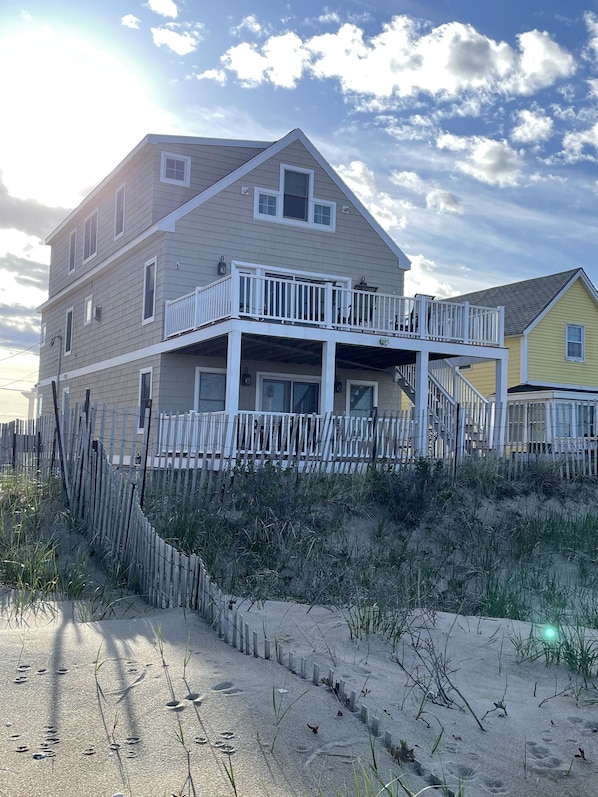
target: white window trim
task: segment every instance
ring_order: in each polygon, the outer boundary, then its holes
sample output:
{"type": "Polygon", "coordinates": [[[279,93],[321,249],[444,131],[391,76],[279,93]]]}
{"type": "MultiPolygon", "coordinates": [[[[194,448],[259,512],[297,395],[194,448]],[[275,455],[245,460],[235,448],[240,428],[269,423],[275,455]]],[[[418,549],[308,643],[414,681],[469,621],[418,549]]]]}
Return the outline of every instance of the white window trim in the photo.
{"type": "Polygon", "coordinates": [[[69,404],[70,391],[70,387],[67,386],[62,388],[62,392],[61,411],[64,416],[69,404]]]}
{"type": "Polygon", "coordinates": [[[46,345],[47,335],[47,325],[46,323],[42,323],[40,329],[40,348],[42,348],[46,345]]]}
{"type": "MultiPolygon", "coordinates": [[[[572,324],[566,323],[565,350],[565,360],[569,362],[585,362],[585,326],[581,324],[572,324]],[[569,339],[569,330],[574,328],[577,329],[581,329],[581,341],[580,341],[582,353],[580,357],[573,357],[568,355],[569,339]]],[[[571,343],[579,343],[578,341],[571,341],[571,343]]]]}
{"type": "Polygon", "coordinates": [[[122,237],[125,231],[125,210],[126,204],[125,183],[115,190],[115,204],[114,227],[114,239],[116,240],[122,237]],[[122,230],[117,233],[117,224],[119,220],[118,211],[118,197],[121,191],[122,193],[122,230]]]}
{"type": "Polygon", "coordinates": [[[373,387],[373,393],[374,407],[378,407],[378,382],[358,379],[347,379],[346,384],[346,402],[345,411],[347,415],[350,415],[350,402],[351,386],[355,385],[373,387]]]}
{"type": "MultiPolygon", "coordinates": [[[[193,402],[194,412],[199,412],[198,408],[199,404],[199,388],[200,374],[205,373],[224,374],[227,380],[229,379],[226,368],[219,368],[196,366],[195,370],[194,385],[194,397],[193,402]]],[[[226,386],[225,389],[225,395],[224,402],[226,411],[226,386]]]]}
{"type": "Polygon", "coordinates": [[[182,155],[178,153],[166,152],[161,152],[160,177],[160,182],[185,187],[190,187],[191,156],[182,155]],[[166,177],[166,162],[167,158],[173,158],[185,163],[185,180],[178,180],[166,177]]]}
{"type": "Polygon", "coordinates": [[[90,324],[92,320],[93,314],[93,300],[92,295],[85,296],[84,305],[84,314],[83,325],[86,326],[90,324]],[[87,312],[89,308],[89,313],[87,312]]]}
{"type": "Polygon", "coordinates": [[[99,225],[98,211],[97,209],[84,220],[83,229],[84,232],[83,237],[83,264],[94,258],[97,254],[98,249],[99,225]],[[85,251],[87,235],[87,225],[95,215],[96,219],[95,249],[85,259],[85,251]]]}
{"type": "Polygon", "coordinates": [[[151,400],[153,397],[154,380],[153,379],[153,367],[147,367],[149,368],[140,369],[139,373],[138,394],[137,432],[138,434],[144,432],[144,426],[140,426],[141,410],[141,397],[142,379],[145,374],[150,374],[150,392],[149,399],[151,400]]]}
{"type": "Polygon", "coordinates": [[[153,257],[144,263],[143,293],[142,300],[142,324],[147,324],[152,322],[155,320],[156,298],[157,261],[157,257],[153,257]],[[148,269],[152,264],[154,267],[154,289],[152,313],[150,316],[145,317],[147,280],[148,269]]]}
{"type": "Polygon", "coordinates": [[[256,375],[256,411],[261,412],[265,412],[262,407],[263,383],[264,379],[269,379],[283,381],[302,382],[319,385],[318,399],[318,403],[321,403],[322,393],[321,381],[320,377],[312,375],[307,375],[296,373],[287,373],[258,371],[256,375]]]}
{"type": "Polygon", "coordinates": [[[74,273],[76,268],[76,243],[77,233],[75,229],[70,233],[69,240],[68,267],[68,273],[69,275],[74,273]]]}
{"type": "Polygon", "coordinates": [[[66,310],[65,317],[65,326],[64,349],[64,355],[67,356],[72,353],[73,340],[74,332],[74,309],[75,308],[71,307],[66,310]],[[69,320],[70,315],[70,348],[67,349],[68,338],[69,320]]]}
{"type": "Polygon", "coordinates": [[[289,164],[280,164],[279,187],[278,191],[258,187],[254,188],[254,202],[253,215],[255,220],[267,221],[329,232],[335,232],[336,226],[336,203],[331,201],[318,198],[313,196],[314,178],[314,170],[307,169],[289,164]],[[309,175],[308,220],[304,221],[299,219],[287,218],[283,216],[284,190],[284,181],[285,171],[293,171],[309,175]],[[265,214],[259,213],[259,203],[260,195],[274,196],[276,200],[276,215],[265,214]],[[331,208],[331,225],[318,224],[314,222],[314,208],[316,204],[331,208]]]}

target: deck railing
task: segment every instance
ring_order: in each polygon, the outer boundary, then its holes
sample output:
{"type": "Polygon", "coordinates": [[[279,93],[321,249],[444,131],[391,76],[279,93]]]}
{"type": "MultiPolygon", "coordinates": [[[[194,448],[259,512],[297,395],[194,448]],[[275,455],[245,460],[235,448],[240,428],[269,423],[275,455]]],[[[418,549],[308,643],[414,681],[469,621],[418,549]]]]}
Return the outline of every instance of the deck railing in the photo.
{"type": "Polygon", "coordinates": [[[431,299],[427,297],[408,297],[337,286],[329,282],[319,282],[299,277],[292,279],[234,272],[213,283],[166,303],[165,314],[165,338],[172,337],[227,318],[237,318],[367,332],[377,334],[492,346],[503,346],[503,308],[479,307],[464,303],[431,299]]]}

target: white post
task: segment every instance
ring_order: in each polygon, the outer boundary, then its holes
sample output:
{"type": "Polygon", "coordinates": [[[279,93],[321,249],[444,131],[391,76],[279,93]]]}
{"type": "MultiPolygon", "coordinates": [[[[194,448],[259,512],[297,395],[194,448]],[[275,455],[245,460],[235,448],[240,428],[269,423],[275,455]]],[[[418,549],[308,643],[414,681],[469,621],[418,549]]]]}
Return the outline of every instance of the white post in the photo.
{"type": "Polygon", "coordinates": [[[324,341],[322,345],[322,364],[320,414],[325,415],[332,415],[334,408],[334,393],[335,371],[336,341],[324,341]]]}
{"type": "Polygon", "coordinates": [[[227,357],[227,373],[225,397],[226,421],[226,433],[224,449],[224,454],[227,458],[233,455],[233,433],[235,420],[239,411],[239,395],[241,360],[241,331],[233,330],[228,334],[227,357]]]}
{"type": "Polygon", "coordinates": [[[508,353],[505,349],[496,361],[496,374],[495,381],[496,385],[495,396],[496,407],[494,435],[494,446],[498,453],[502,456],[505,442],[506,428],[508,420],[507,395],[508,379],[508,353]]]}
{"type": "Polygon", "coordinates": [[[414,449],[416,456],[425,457],[428,455],[428,427],[429,423],[428,414],[428,368],[429,356],[427,351],[416,351],[415,376],[415,402],[414,409],[415,431],[414,449]]]}

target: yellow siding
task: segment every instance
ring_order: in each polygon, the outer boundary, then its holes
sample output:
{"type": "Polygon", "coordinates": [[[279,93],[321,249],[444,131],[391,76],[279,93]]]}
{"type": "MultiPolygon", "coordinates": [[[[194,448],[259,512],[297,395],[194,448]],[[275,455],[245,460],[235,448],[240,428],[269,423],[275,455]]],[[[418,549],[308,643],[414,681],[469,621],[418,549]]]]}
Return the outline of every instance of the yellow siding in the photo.
{"type": "Polygon", "coordinates": [[[598,386],[598,310],[594,301],[583,284],[578,280],[530,333],[528,341],[528,378],[530,382],[545,384],[591,386],[598,386]],[[566,327],[568,323],[584,325],[585,329],[585,362],[571,362],[566,360],[566,327]]]}
{"type": "MultiPolygon", "coordinates": [[[[494,394],[496,385],[496,366],[495,362],[485,362],[476,364],[470,369],[463,371],[463,375],[483,396],[487,397],[494,394]]],[[[520,384],[520,336],[515,336],[505,339],[505,345],[508,350],[508,387],[520,384]]]]}

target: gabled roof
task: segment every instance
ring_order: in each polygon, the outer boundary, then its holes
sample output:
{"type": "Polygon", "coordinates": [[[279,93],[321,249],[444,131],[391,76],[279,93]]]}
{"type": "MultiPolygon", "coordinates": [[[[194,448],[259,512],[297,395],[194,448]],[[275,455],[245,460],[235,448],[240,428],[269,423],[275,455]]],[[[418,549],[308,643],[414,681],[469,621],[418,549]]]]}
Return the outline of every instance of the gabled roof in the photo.
{"type": "Polygon", "coordinates": [[[384,241],[397,258],[399,267],[406,270],[410,268],[410,261],[392,238],[381,226],[315,147],[302,130],[298,128],[291,131],[281,139],[274,142],[221,139],[164,135],[147,135],[124,159],[80,204],[46,239],[46,243],[50,243],[57,233],[68,223],[75,213],[79,213],[84,206],[91,203],[96,195],[115,175],[126,164],[144,147],[149,144],[170,144],[174,143],[251,148],[260,149],[259,153],[218,181],[158,221],[147,233],[153,231],[174,231],[177,221],[196,208],[294,142],[299,141],[331,179],[384,241]]]}
{"type": "Polygon", "coordinates": [[[399,267],[403,269],[410,269],[410,261],[390,236],[380,225],[356,196],[319,152],[303,132],[300,128],[296,128],[220,180],[173,211],[158,222],[158,227],[163,230],[174,231],[174,226],[178,220],[207,201],[234,182],[280,152],[295,141],[299,141],[358,211],[375,230],[397,257],[399,267]]]}
{"type": "Polygon", "coordinates": [[[508,336],[522,334],[532,326],[560,297],[577,278],[582,280],[598,305],[598,295],[594,287],[582,268],[578,268],[554,274],[500,286],[449,298],[449,301],[468,302],[474,305],[489,307],[503,306],[505,310],[504,335],[508,336]]]}

